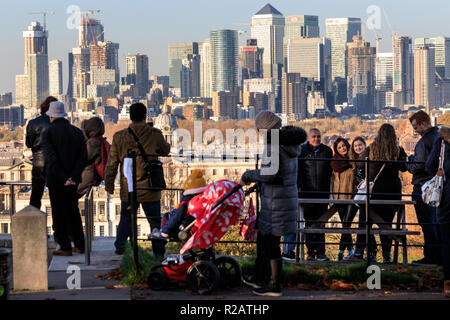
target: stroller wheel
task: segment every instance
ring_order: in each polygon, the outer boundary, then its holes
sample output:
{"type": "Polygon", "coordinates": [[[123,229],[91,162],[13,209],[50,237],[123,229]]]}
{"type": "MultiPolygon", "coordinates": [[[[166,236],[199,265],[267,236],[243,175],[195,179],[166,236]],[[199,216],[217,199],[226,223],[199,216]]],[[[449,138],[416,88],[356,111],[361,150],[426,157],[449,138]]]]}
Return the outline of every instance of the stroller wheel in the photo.
{"type": "Polygon", "coordinates": [[[149,276],[148,277],[148,284],[150,289],[158,291],[166,288],[168,280],[166,275],[163,269],[160,268],[150,272],[149,276]]]}
{"type": "Polygon", "coordinates": [[[187,272],[186,278],[187,282],[187,287],[194,292],[203,295],[210,294],[218,285],[220,281],[220,274],[218,269],[212,262],[208,261],[195,261],[189,268],[187,272]]]}
{"type": "Polygon", "coordinates": [[[220,284],[221,288],[226,289],[230,289],[239,286],[241,283],[241,276],[242,274],[240,264],[234,259],[230,257],[224,256],[222,257],[216,258],[214,262],[218,269],[220,274],[220,284]]]}

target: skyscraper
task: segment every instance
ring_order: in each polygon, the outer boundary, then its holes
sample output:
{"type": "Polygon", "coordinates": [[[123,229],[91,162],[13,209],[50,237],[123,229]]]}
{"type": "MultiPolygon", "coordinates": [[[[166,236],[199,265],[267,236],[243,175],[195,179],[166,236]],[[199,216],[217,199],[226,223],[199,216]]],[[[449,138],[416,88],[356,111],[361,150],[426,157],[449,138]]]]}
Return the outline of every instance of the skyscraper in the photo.
{"type": "Polygon", "coordinates": [[[280,73],[279,67],[284,64],[283,57],[283,43],[285,24],[285,19],[282,13],[269,4],[267,4],[262,9],[252,16],[251,35],[252,38],[257,39],[258,46],[264,50],[263,57],[263,71],[264,77],[279,77],[280,73]]]}
{"type": "Polygon", "coordinates": [[[263,78],[263,70],[262,66],[263,62],[263,49],[258,47],[256,39],[247,39],[247,45],[240,47],[240,57],[239,59],[242,70],[242,80],[250,79],[255,78],[263,78]]]}
{"type": "Polygon", "coordinates": [[[346,79],[347,75],[347,43],[352,42],[353,36],[361,34],[361,18],[330,18],[325,20],[326,26],[326,38],[331,41],[331,53],[332,75],[332,82],[337,78],[346,79]]]}
{"type": "Polygon", "coordinates": [[[393,51],[394,55],[393,66],[393,86],[394,106],[403,109],[406,104],[414,104],[414,60],[412,48],[412,40],[408,37],[400,37],[394,34],[393,39],[393,51]]]}
{"type": "Polygon", "coordinates": [[[200,97],[200,55],[188,55],[187,58],[183,59],[182,63],[181,78],[181,97],[200,97]]]}
{"type": "Polygon", "coordinates": [[[127,79],[127,84],[134,84],[138,89],[138,95],[143,98],[149,91],[149,64],[147,55],[139,54],[134,55],[129,55],[126,57],[127,79]]]}
{"type": "Polygon", "coordinates": [[[300,73],[283,73],[282,78],[281,84],[282,88],[282,113],[287,115],[289,119],[295,120],[299,120],[307,118],[306,91],[306,79],[301,77],[300,73]]]}
{"type": "Polygon", "coordinates": [[[415,38],[415,48],[418,48],[424,46],[434,49],[435,55],[435,64],[436,70],[442,78],[450,79],[450,38],[446,37],[437,37],[433,38],[415,38]]]}
{"type": "MultiPolygon", "coordinates": [[[[85,76],[81,75],[90,71],[90,49],[86,47],[77,47],[72,49],[72,55],[73,61],[71,70],[71,74],[68,75],[73,78],[68,82],[72,84],[72,98],[80,98],[80,88],[79,84],[84,82],[81,78],[82,76],[85,80],[85,76]]],[[[70,54],[69,56],[69,64],[70,62],[70,54]]]]}
{"type": "Polygon", "coordinates": [[[375,71],[376,83],[375,87],[376,91],[376,107],[377,111],[387,106],[392,106],[392,101],[387,101],[387,93],[393,91],[393,63],[394,53],[377,53],[376,58],[375,66],[376,72],[375,71]]]}
{"type": "Polygon", "coordinates": [[[48,97],[49,93],[49,73],[48,56],[45,54],[30,54],[28,62],[28,72],[27,72],[29,84],[30,92],[30,105],[35,108],[39,107],[42,102],[48,97]]]}
{"type": "Polygon", "coordinates": [[[362,36],[353,36],[353,42],[348,43],[348,76],[347,80],[348,96],[348,101],[354,105],[358,114],[371,114],[375,112],[375,64],[376,48],[370,47],[370,43],[363,40],[362,36]]]}
{"type": "Polygon", "coordinates": [[[48,31],[43,29],[39,22],[31,22],[31,23],[27,30],[23,32],[24,44],[24,71],[26,75],[28,69],[28,55],[33,54],[43,54],[48,55],[48,31]]]}
{"type": "Polygon", "coordinates": [[[296,15],[292,16],[285,16],[285,25],[284,38],[293,40],[303,38],[320,38],[319,18],[318,16],[306,15],[296,15]]]}
{"type": "Polygon", "coordinates": [[[212,92],[227,91],[236,92],[238,85],[238,69],[239,65],[238,60],[238,35],[237,31],[224,29],[226,30],[214,30],[210,32],[211,50],[211,63],[212,85],[212,92]]]}
{"type": "Polygon", "coordinates": [[[54,96],[55,96],[63,94],[63,84],[62,61],[58,60],[52,60],[50,61],[49,62],[49,95],[54,96]]]}
{"type": "Polygon", "coordinates": [[[198,54],[198,42],[186,42],[184,43],[168,43],[169,67],[169,86],[172,88],[181,88],[181,75],[182,63],[183,59],[186,59],[189,54],[198,54]]]}
{"type": "Polygon", "coordinates": [[[96,43],[100,41],[104,43],[104,28],[100,20],[82,16],[80,20],[79,35],[79,39],[78,43],[80,47],[87,47],[92,44],[94,44],[94,38],[96,43]]]}
{"type": "Polygon", "coordinates": [[[211,97],[212,91],[212,85],[211,62],[211,50],[210,39],[205,39],[202,43],[199,49],[200,53],[200,75],[201,97],[211,97]]]}
{"type": "Polygon", "coordinates": [[[435,74],[436,70],[435,65],[435,54],[434,49],[424,46],[422,47],[418,47],[414,52],[414,81],[415,104],[425,106],[428,112],[435,107],[436,102],[435,89],[435,74]]]}

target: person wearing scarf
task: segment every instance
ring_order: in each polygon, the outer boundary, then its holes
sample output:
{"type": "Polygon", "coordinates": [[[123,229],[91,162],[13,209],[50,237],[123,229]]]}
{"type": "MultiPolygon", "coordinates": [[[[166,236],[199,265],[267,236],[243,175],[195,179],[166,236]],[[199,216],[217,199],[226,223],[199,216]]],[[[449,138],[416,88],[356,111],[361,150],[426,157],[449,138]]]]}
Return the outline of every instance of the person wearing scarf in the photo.
{"type": "MultiPolygon", "coordinates": [[[[334,153],[333,160],[335,161],[331,161],[331,166],[333,170],[332,190],[333,194],[333,199],[352,199],[353,195],[349,193],[354,192],[354,172],[352,164],[349,160],[350,149],[351,147],[349,143],[346,139],[340,137],[334,142],[333,149],[334,153]]],[[[353,256],[353,246],[351,234],[342,234],[341,236],[339,248],[338,261],[347,260],[353,256]],[[348,256],[344,257],[345,249],[348,249],[348,256]]],[[[343,228],[349,228],[355,216],[356,212],[351,209],[352,205],[342,205],[336,204],[332,206],[338,212],[343,228]]]]}

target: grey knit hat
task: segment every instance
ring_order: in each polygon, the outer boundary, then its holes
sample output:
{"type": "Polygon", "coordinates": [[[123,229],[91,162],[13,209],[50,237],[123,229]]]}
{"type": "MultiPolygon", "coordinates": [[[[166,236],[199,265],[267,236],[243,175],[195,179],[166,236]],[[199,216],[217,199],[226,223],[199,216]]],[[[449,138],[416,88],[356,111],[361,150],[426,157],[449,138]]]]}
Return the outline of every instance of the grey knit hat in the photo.
{"type": "Polygon", "coordinates": [[[279,117],[274,113],[266,110],[267,111],[263,111],[259,112],[255,119],[255,125],[257,129],[264,129],[268,130],[273,129],[277,129],[281,128],[282,122],[281,118],[279,117]]]}

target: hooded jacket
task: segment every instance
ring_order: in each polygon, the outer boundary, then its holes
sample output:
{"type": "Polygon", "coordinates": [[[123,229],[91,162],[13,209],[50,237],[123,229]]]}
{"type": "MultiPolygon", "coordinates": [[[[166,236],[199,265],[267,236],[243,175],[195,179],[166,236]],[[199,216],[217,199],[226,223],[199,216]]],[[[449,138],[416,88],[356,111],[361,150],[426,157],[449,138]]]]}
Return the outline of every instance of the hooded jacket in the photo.
{"type": "MultiPolygon", "coordinates": [[[[264,168],[269,168],[272,163],[262,165],[262,169],[246,171],[242,177],[242,181],[247,182],[256,182],[261,183],[261,211],[258,217],[257,228],[262,234],[267,235],[280,236],[296,232],[296,225],[298,206],[297,167],[298,163],[297,159],[300,153],[300,146],[306,139],[306,133],[302,128],[290,126],[280,128],[279,135],[279,154],[278,169],[275,173],[269,174],[264,174],[264,168]]],[[[270,157],[271,144],[266,146],[270,157]]]]}
{"type": "Polygon", "coordinates": [[[93,163],[99,164],[101,161],[101,141],[94,138],[101,138],[105,131],[104,123],[99,117],[94,117],[87,120],[84,120],[81,124],[81,129],[84,135],[86,140],[87,152],[87,165],[84,169],[82,175],[82,180],[78,188],[78,194],[84,194],[90,186],[94,184],[95,176],[94,168],[93,163]]]}
{"type": "Polygon", "coordinates": [[[450,223],[450,127],[441,127],[439,131],[439,139],[435,141],[434,146],[427,161],[425,166],[428,173],[433,177],[437,173],[439,166],[439,157],[440,157],[442,141],[444,141],[445,150],[444,155],[444,161],[443,165],[444,175],[444,187],[442,195],[441,204],[438,209],[437,220],[438,223],[450,223]]]}

